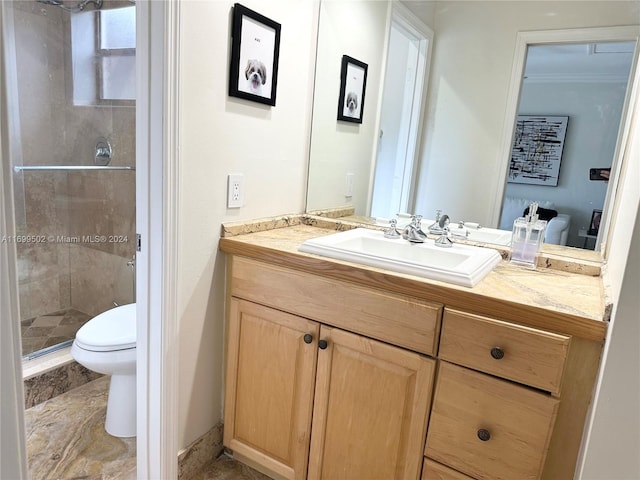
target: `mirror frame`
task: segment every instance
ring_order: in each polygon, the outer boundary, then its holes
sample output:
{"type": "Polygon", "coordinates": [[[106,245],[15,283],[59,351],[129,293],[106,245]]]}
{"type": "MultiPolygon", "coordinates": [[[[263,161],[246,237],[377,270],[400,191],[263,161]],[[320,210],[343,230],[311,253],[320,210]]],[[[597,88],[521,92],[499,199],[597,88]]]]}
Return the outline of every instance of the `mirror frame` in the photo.
{"type": "Polygon", "coordinates": [[[621,120],[612,163],[611,175],[603,209],[603,216],[600,230],[596,242],[596,251],[600,251],[601,257],[606,259],[609,236],[612,230],[613,212],[620,183],[624,152],[631,125],[631,114],[637,94],[635,90],[638,76],[638,59],[640,47],[640,26],[600,27],[556,30],[518,32],[505,114],[500,153],[502,166],[499,170],[502,176],[501,188],[497,189],[494,199],[494,205],[500,205],[500,209],[494,209],[492,223],[497,225],[500,221],[513,139],[527,54],[527,48],[531,45],[539,45],[565,43],[636,42],[621,116],[621,120]]]}

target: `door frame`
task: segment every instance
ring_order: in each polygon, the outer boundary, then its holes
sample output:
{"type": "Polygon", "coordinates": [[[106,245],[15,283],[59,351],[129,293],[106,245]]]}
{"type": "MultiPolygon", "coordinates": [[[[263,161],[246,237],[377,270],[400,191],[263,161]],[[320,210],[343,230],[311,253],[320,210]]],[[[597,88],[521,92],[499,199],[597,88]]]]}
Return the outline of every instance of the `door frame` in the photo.
{"type": "Polygon", "coordinates": [[[179,48],[180,2],[137,1],[137,14],[136,177],[136,228],[140,238],[140,248],[136,255],[137,279],[136,291],[137,309],[137,479],[177,478],[178,398],[177,394],[178,350],[177,324],[178,320],[177,304],[179,167],[178,156],[179,48]]]}
{"type": "Polygon", "coordinates": [[[522,80],[526,64],[527,50],[530,45],[540,45],[582,43],[592,43],[612,41],[619,42],[634,42],[635,46],[620,122],[611,168],[611,174],[603,208],[602,221],[596,241],[595,249],[600,251],[606,260],[613,230],[614,213],[622,174],[624,146],[629,135],[634,101],[633,81],[638,72],[640,45],[640,28],[636,25],[629,26],[591,27],[554,30],[538,30],[517,32],[512,68],[499,153],[496,162],[495,177],[501,179],[496,190],[491,209],[492,215],[490,221],[492,225],[499,225],[501,217],[510,159],[522,85],[522,80]]]}
{"type": "MultiPolygon", "coordinates": [[[[407,205],[407,210],[411,211],[415,209],[417,177],[417,173],[419,162],[425,109],[428,89],[434,32],[406,7],[398,2],[393,2],[389,19],[386,46],[388,56],[391,36],[391,27],[394,23],[398,28],[415,37],[419,43],[419,52],[418,67],[416,73],[416,80],[421,79],[420,91],[414,86],[411,117],[408,128],[409,131],[404,161],[405,166],[401,190],[400,205],[407,205]]],[[[369,196],[367,200],[367,211],[371,212],[373,201],[375,178],[375,173],[378,155],[378,144],[380,140],[379,134],[374,141],[373,156],[369,192],[369,196]]],[[[384,95],[384,84],[380,96],[380,106],[384,95]]],[[[377,131],[380,131],[381,117],[377,123],[377,131]]],[[[389,62],[385,61],[385,70],[389,62]]],[[[378,115],[382,113],[380,108],[378,115]]]]}
{"type": "MultiPolygon", "coordinates": [[[[178,418],[176,385],[178,356],[177,329],[177,266],[179,177],[178,144],[179,2],[160,2],[139,0],[136,5],[137,28],[136,175],[136,227],[141,239],[136,265],[137,271],[137,477],[141,479],[177,478],[177,432],[178,418]]],[[[8,319],[19,319],[16,252],[8,243],[0,243],[0,309],[2,366],[2,475],[13,478],[28,478],[23,396],[20,333],[8,319]]],[[[11,235],[14,231],[11,173],[4,159],[8,157],[7,147],[6,92],[0,88],[0,197],[3,201],[0,210],[0,235],[11,235]]],[[[0,47],[0,73],[4,74],[4,49],[0,47]]],[[[5,20],[0,7],[0,24],[5,20]]]]}

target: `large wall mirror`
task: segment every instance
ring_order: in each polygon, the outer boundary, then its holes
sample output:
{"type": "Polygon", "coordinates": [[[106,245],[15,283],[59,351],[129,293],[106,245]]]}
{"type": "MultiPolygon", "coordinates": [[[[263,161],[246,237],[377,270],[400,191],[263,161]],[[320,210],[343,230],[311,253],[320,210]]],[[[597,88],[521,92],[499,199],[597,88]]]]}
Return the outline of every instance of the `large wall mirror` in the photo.
{"type": "MultiPolygon", "coordinates": [[[[451,219],[510,229],[511,215],[522,214],[522,202],[537,201],[558,213],[558,219],[569,220],[569,228],[551,243],[598,250],[610,216],[616,184],[619,178],[632,84],[638,60],[639,22],[633,23],[640,13],[640,1],[560,1],[556,2],[484,1],[444,1],[399,1],[433,34],[425,70],[426,96],[412,105],[421,115],[414,166],[401,172],[403,185],[410,185],[406,211],[432,218],[436,210],[443,210],[451,219]],[[557,171],[528,172],[530,165],[514,164],[511,153],[515,137],[521,138],[523,125],[530,138],[519,145],[537,145],[530,127],[559,129],[553,122],[563,116],[566,120],[562,143],[556,165],[542,159],[557,171]],[[591,169],[602,169],[607,178],[595,176],[591,169]]],[[[322,0],[321,4],[307,205],[308,212],[351,205],[358,216],[379,216],[374,207],[382,201],[373,188],[380,171],[375,162],[385,139],[380,120],[385,88],[393,61],[388,55],[394,3],[360,0],[322,0]],[[368,64],[367,101],[362,125],[343,125],[335,119],[338,83],[334,66],[345,53],[368,64]]],[[[406,76],[404,69],[397,69],[399,76],[406,76]]]]}

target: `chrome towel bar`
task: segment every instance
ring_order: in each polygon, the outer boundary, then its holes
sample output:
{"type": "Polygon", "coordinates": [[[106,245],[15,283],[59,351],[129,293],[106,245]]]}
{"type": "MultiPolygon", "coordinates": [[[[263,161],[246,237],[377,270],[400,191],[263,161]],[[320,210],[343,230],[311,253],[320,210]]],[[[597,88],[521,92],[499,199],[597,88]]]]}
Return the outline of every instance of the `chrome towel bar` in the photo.
{"type": "Polygon", "coordinates": [[[55,165],[49,166],[13,166],[15,172],[28,171],[46,171],[57,170],[61,171],[86,170],[128,170],[135,171],[135,166],[77,166],[55,165]]]}

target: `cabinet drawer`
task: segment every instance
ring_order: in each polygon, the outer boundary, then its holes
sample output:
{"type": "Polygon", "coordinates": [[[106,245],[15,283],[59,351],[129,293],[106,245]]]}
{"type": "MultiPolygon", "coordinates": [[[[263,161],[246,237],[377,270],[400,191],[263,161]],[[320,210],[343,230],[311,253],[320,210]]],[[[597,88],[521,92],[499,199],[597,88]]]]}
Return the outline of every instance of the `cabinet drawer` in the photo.
{"type": "Polygon", "coordinates": [[[557,411],[559,401],[550,395],[441,361],[427,439],[425,455],[475,478],[512,480],[539,479],[542,470],[557,411]]]}
{"type": "Polygon", "coordinates": [[[473,480],[472,478],[452,469],[425,457],[421,479],[422,480],[473,480]]]}
{"type": "Polygon", "coordinates": [[[233,255],[229,260],[230,271],[231,295],[357,333],[418,352],[435,356],[442,306],[416,298],[363,287],[347,282],[261,262],[233,255]]]}
{"type": "Polygon", "coordinates": [[[466,313],[446,308],[444,316],[439,354],[439,358],[461,365],[512,380],[557,394],[560,390],[561,381],[570,342],[570,337],[466,313]]]}

